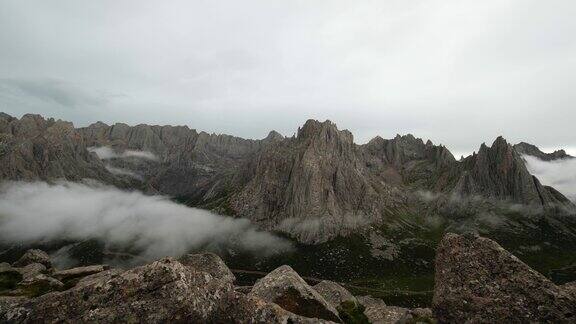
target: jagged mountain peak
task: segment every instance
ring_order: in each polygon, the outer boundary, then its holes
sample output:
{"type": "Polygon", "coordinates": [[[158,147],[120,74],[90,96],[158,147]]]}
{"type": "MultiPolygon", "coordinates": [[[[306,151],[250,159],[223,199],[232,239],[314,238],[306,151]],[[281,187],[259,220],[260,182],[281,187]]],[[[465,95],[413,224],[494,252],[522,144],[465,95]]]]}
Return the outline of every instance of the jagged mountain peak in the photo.
{"type": "Polygon", "coordinates": [[[298,129],[297,136],[297,140],[309,140],[314,139],[323,142],[331,142],[335,143],[338,142],[353,145],[353,136],[351,132],[347,130],[339,130],[335,124],[329,120],[322,122],[309,118],[303,126],[298,129]]]}
{"type": "Polygon", "coordinates": [[[271,130],[268,135],[263,139],[266,141],[270,141],[281,140],[285,138],[285,137],[278,132],[274,130],[271,130]]]}
{"type": "Polygon", "coordinates": [[[528,155],[533,156],[541,160],[546,161],[551,161],[561,159],[571,159],[575,157],[568,155],[564,149],[557,150],[551,153],[546,153],[542,151],[535,145],[529,143],[523,142],[519,143],[514,145],[513,147],[519,154],[524,155],[528,155]]]}

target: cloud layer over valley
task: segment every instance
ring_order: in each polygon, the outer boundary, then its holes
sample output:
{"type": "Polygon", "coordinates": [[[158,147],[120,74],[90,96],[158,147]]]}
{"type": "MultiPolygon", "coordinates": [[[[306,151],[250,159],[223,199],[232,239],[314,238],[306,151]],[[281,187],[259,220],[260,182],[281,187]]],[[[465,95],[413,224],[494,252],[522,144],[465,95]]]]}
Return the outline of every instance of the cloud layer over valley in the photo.
{"type": "Polygon", "coordinates": [[[126,247],[139,252],[141,257],[152,259],[169,255],[178,256],[195,249],[204,248],[214,249],[234,246],[241,251],[267,255],[292,249],[290,243],[269,233],[258,230],[245,219],[236,219],[225,217],[203,210],[188,207],[175,203],[164,197],[156,196],[147,196],[139,192],[128,192],[105,186],[63,182],[53,185],[41,182],[33,183],[10,182],[3,185],[0,192],[0,243],[22,243],[49,242],[59,240],[76,240],[97,239],[112,247],[126,247]]]}

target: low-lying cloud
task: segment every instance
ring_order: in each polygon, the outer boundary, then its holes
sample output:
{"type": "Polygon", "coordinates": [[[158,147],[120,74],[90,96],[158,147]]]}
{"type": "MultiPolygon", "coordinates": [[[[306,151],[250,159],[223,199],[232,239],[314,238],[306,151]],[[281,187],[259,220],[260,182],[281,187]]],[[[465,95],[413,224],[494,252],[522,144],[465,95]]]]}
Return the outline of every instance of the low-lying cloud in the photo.
{"type": "Polygon", "coordinates": [[[576,203],[576,159],[564,159],[552,161],[544,161],[532,156],[524,156],[529,171],[534,175],[545,185],[552,186],[563,194],[572,201],[576,203]]]}
{"type": "Polygon", "coordinates": [[[138,158],[150,160],[154,161],[159,160],[157,156],[151,152],[147,151],[131,150],[125,150],[121,152],[116,151],[109,147],[105,146],[99,147],[92,147],[88,148],[89,151],[94,153],[102,160],[118,158],[138,158]]]}
{"type": "Polygon", "coordinates": [[[30,243],[49,242],[61,240],[78,240],[97,239],[112,247],[128,247],[133,251],[138,251],[141,258],[154,259],[165,256],[179,256],[195,249],[208,248],[226,248],[233,247],[241,251],[264,255],[287,251],[292,248],[290,243],[269,233],[258,230],[247,219],[235,219],[218,215],[208,211],[187,207],[160,196],[147,196],[139,192],[129,192],[106,186],[63,182],[52,185],[43,182],[31,183],[14,182],[4,184],[0,190],[0,241],[7,243],[30,243]]]}
{"type": "Polygon", "coordinates": [[[114,167],[109,165],[105,165],[106,169],[110,172],[115,175],[123,176],[127,176],[141,181],[143,180],[143,177],[135,172],[131,171],[127,169],[114,167]]]}

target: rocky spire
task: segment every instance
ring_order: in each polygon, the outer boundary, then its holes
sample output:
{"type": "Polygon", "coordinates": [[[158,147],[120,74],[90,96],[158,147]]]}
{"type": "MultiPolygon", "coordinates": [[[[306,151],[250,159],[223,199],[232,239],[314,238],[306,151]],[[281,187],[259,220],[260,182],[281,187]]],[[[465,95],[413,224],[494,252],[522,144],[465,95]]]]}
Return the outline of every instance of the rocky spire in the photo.
{"type": "Polygon", "coordinates": [[[453,192],[463,195],[472,195],[477,194],[488,198],[509,199],[515,202],[526,204],[548,205],[558,203],[564,203],[567,199],[559,199],[554,195],[533,176],[529,173],[523,160],[517,152],[503,137],[499,136],[489,148],[485,143],[481,145],[479,152],[465,159],[462,163],[462,174],[455,187],[453,192]]]}

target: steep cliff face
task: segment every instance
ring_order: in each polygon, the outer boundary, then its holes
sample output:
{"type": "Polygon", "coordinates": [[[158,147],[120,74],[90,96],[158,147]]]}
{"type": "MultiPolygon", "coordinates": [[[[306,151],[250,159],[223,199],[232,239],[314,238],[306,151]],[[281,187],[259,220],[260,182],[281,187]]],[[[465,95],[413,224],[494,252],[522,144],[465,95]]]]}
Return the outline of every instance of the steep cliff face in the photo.
{"type": "Polygon", "coordinates": [[[446,147],[434,145],[430,140],[424,143],[422,139],[413,137],[413,135],[409,134],[404,136],[397,135],[394,139],[388,140],[377,137],[361,147],[366,164],[373,174],[382,176],[386,182],[396,184],[402,184],[412,188],[432,190],[438,190],[445,186],[450,177],[452,169],[456,168],[457,164],[456,160],[446,147]]]}
{"type": "Polygon", "coordinates": [[[466,158],[461,165],[462,174],[452,192],[463,196],[472,195],[480,195],[488,198],[507,199],[519,203],[537,205],[548,205],[567,202],[566,198],[560,197],[549,188],[541,185],[537,178],[531,175],[519,153],[501,137],[498,137],[490,148],[483,143],[478,153],[466,158]]]}
{"type": "Polygon", "coordinates": [[[107,170],[98,158],[86,150],[86,144],[82,136],[76,131],[71,123],[52,119],[45,119],[38,115],[26,114],[20,120],[4,114],[0,116],[0,179],[19,180],[39,180],[52,181],[58,179],[64,179],[74,181],[79,181],[85,178],[100,179],[108,183],[120,185],[122,184],[107,170]]]}
{"type": "Polygon", "coordinates": [[[291,231],[291,223],[293,219],[315,220],[319,222],[314,228],[322,228],[326,235],[333,235],[350,229],[349,221],[370,221],[381,216],[383,207],[392,207],[400,201],[401,197],[392,187],[376,178],[371,178],[362,160],[359,147],[354,144],[352,135],[348,130],[339,131],[331,121],[320,122],[309,119],[299,131],[296,137],[277,141],[264,147],[255,159],[252,179],[232,200],[232,207],[237,214],[265,224],[271,228],[281,228],[291,231]]]}
{"type": "Polygon", "coordinates": [[[536,146],[528,143],[522,142],[514,145],[513,147],[519,154],[524,155],[528,155],[536,157],[544,161],[550,161],[562,159],[571,159],[575,157],[569,155],[563,150],[557,150],[551,153],[544,153],[536,146]]]}

